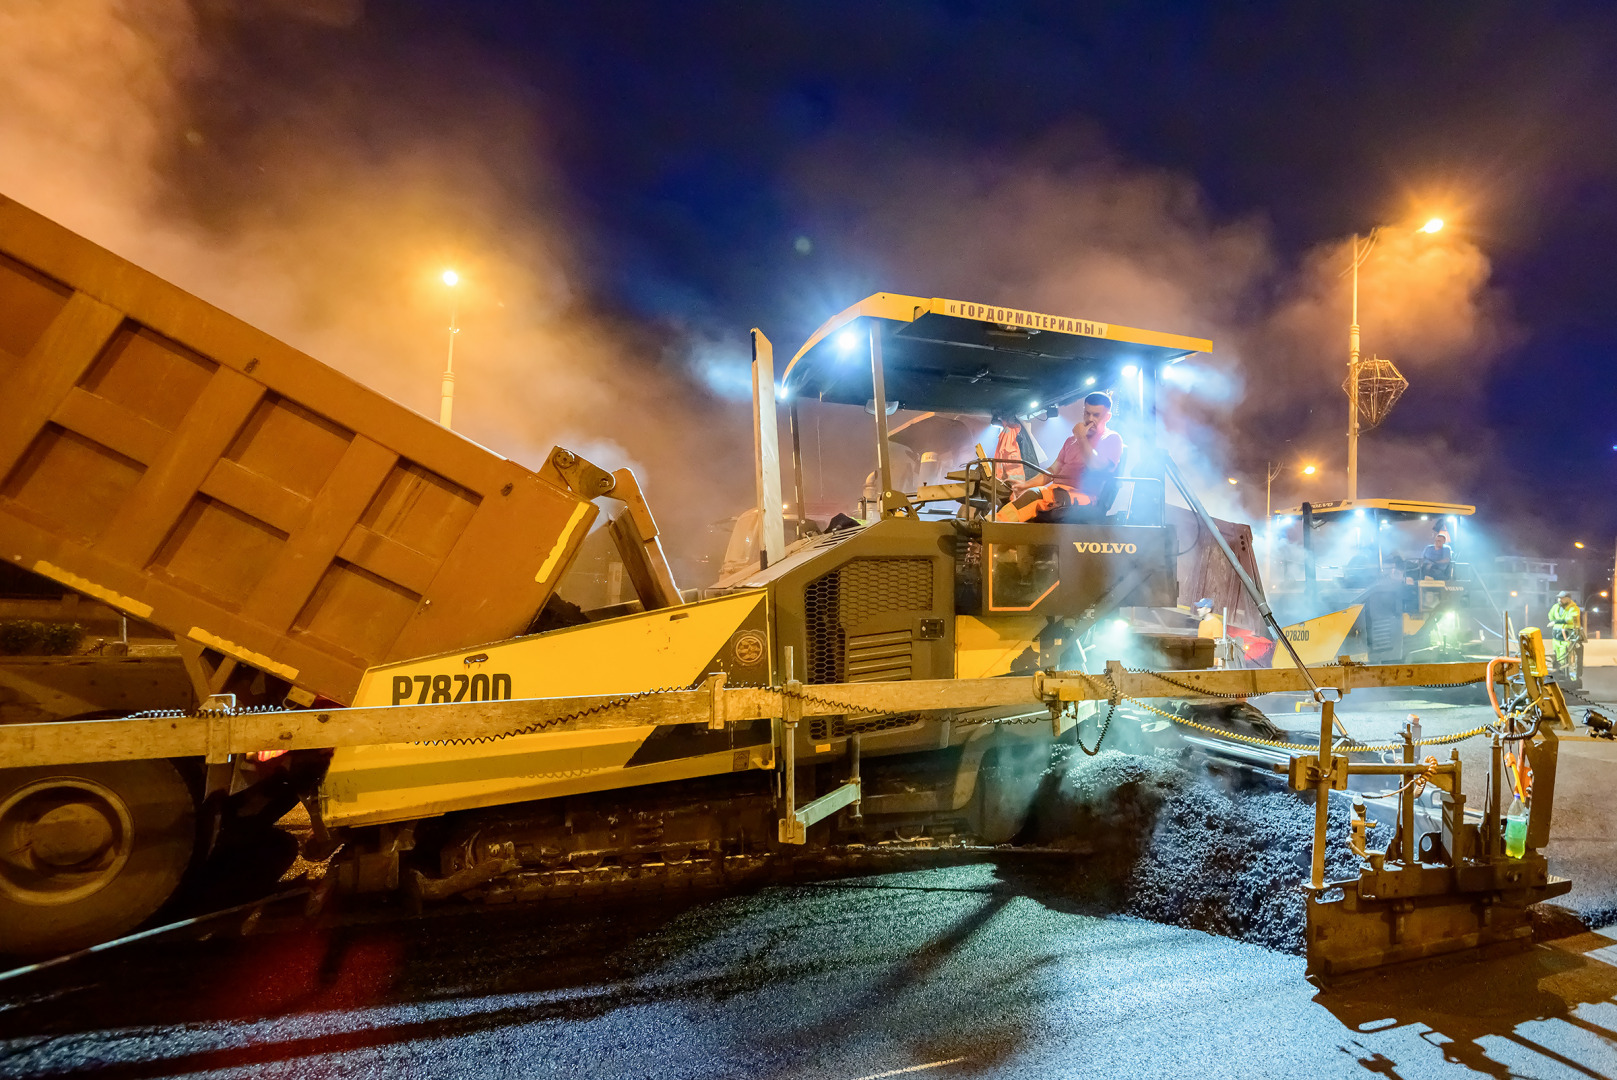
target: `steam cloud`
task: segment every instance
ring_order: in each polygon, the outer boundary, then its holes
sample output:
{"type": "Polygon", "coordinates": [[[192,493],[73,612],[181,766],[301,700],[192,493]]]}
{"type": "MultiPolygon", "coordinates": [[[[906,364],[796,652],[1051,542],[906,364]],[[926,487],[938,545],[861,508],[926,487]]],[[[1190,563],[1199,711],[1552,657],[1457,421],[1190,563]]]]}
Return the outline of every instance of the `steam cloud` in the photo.
{"type": "MultiPolygon", "coordinates": [[[[933,147],[870,150],[874,137],[819,148],[799,171],[822,230],[842,240],[837,253],[850,267],[883,268],[866,279],[880,289],[985,299],[1213,339],[1214,355],[1196,359],[1169,400],[1171,452],[1226,515],[1262,520],[1264,463],[1318,462],[1323,471],[1315,489],[1293,474],[1276,481],[1276,499],[1341,498],[1345,484],[1345,368],[1349,314],[1347,238],[1320,245],[1295,264],[1282,258],[1261,216],[1222,222],[1209,210],[1195,184],[1176,174],[1124,165],[1090,134],[1074,130],[1028,153],[1011,156],[933,147]],[[1234,490],[1224,481],[1229,474],[1244,481],[1234,490]]],[[[1416,435],[1385,428],[1360,440],[1361,494],[1465,501],[1489,448],[1465,411],[1476,404],[1481,373],[1515,334],[1501,297],[1488,287],[1489,263],[1480,250],[1451,231],[1431,236],[1389,228],[1361,274],[1361,320],[1365,351],[1393,358],[1413,384],[1399,413],[1442,414],[1451,422],[1416,435]]]]}
{"type": "Polygon", "coordinates": [[[455,342],[456,430],[534,468],[554,444],[566,445],[608,468],[635,467],[678,554],[695,555],[707,544],[706,524],[752,502],[750,429],[745,408],[718,408],[681,361],[679,328],[648,326],[617,315],[591,298],[582,236],[559,185],[541,169],[543,128],[517,95],[450,43],[428,56],[387,52],[359,34],[359,4],[345,0],[188,4],[178,0],[17,0],[0,11],[0,190],[426,415],[436,416],[452,302],[461,331],[455,342]],[[462,279],[453,297],[438,276],[451,265],[462,279]]]}
{"type": "MultiPolygon", "coordinates": [[[[560,181],[545,172],[545,126],[521,91],[457,43],[388,47],[366,38],[358,0],[184,3],[179,0],[15,0],[0,9],[0,190],[426,414],[434,416],[450,298],[436,276],[448,264],[460,271],[456,429],[531,467],[555,442],[641,473],[676,553],[692,557],[710,544],[706,524],[752,502],[747,410],[716,400],[701,371],[715,351],[732,372],[744,356],[735,327],[648,325],[605,308],[591,282],[590,240],[560,181]]],[[[825,280],[794,284],[798,294],[835,297],[823,311],[789,311],[809,324],[877,289],[968,297],[1213,338],[1217,346],[1170,399],[1173,452],[1225,517],[1261,516],[1263,463],[1311,458],[1325,467],[1317,497],[1336,497],[1342,482],[1347,241],[1326,243],[1295,264],[1282,258],[1261,216],[1218,220],[1186,177],[1122,164],[1089,132],[1065,130],[1031,151],[996,156],[865,132],[816,147],[786,170],[788,195],[801,206],[825,280]]],[[[1383,429],[1361,442],[1361,492],[1465,500],[1491,449],[1465,415],[1481,371],[1513,333],[1481,252],[1461,237],[1387,233],[1363,275],[1365,350],[1394,358],[1413,381],[1403,412],[1441,395],[1454,422],[1418,435],[1383,429]]],[[[811,498],[852,503],[868,465],[866,416],[805,416],[811,498]]],[[[1311,492],[1277,480],[1276,505],[1311,492]]],[[[1052,454],[1064,431],[1040,433],[1052,454]]]]}

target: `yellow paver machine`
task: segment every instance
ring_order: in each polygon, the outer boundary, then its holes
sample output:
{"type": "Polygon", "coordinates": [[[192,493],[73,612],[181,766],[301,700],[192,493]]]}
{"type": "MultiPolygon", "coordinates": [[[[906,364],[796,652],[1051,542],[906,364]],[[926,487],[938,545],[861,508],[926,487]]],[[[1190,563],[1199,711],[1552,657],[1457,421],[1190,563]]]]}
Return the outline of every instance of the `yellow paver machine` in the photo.
{"type": "Polygon", "coordinates": [[[183,668],[183,682],[155,680],[143,699],[96,702],[92,675],[132,657],[76,655],[77,688],[33,702],[48,718],[0,726],[0,951],[36,955],[115,937],[155,915],[220,830],[273,821],[301,801],[314,823],[306,855],[331,862],[320,888],[503,900],[723,881],[733,871],[814,847],[871,852],[1014,844],[1042,773],[1060,741],[1098,745],[1120,704],[1178,699],[1169,717],[1233,748],[1275,742],[1214,717],[1228,702],[1275,691],[1306,691],[1323,704],[1320,742],[1265,746],[1295,787],[1316,794],[1320,826],[1310,900],[1309,965],[1322,975],[1526,935],[1528,905],[1565,890],[1544,868],[1556,743],[1538,719],[1555,711],[1531,641],[1512,665],[1304,666],[1269,614],[1259,586],[1159,446],[1155,388],[1160,368],[1212,347],[1204,340],[976,303],[878,293],[828,320],[776,378],[769,340],[754,330],[760,562],[699,594],[678,589],[637,483],[559,448],[533,473],[460,438],[35,215],[0,199],[0,380],[11,404],[0,416],[0,552],[10,564],[171,638],[146,658],[183,668]],[[907,491],[893,480],[887,428],[890,407],[1024,416],[1068,407],[1096,388],[1112,388],[1129,445],[1123,467],[1079,520],[995,521],[1008,492],[982,453],[907,491]],[[1523,745],[1536,777],[1523,845],[1496,778],[1480,815],[1466,809],[1456,764],[1369,761],[1333,727],[1334,702],[1354,688],[1479,681],[1510,668],[1526,683],[1525,706],[1503,711],[1496,737],[1523,745]],[[1212,537],[1293,666],[1215,671],[1169,641],[1149,643],[1162,665],[1126,667],[1096,628],[1121,614],[1180,603],[1168,485],[1212,537]],[[775,418],[784,401],[795,449],[800,401],[866,410],[880,479],[869,514],[787,542],[775,418]],[[1328,794],[1368,767],[1452,791],[1440,828],[1423,834],[1413,807],[1355,883],[1322,880],[1328,794]],[[620,504],[610,528],[638,600],[607,612],[571,612],[552,598],[600,501],[620,504]]]}

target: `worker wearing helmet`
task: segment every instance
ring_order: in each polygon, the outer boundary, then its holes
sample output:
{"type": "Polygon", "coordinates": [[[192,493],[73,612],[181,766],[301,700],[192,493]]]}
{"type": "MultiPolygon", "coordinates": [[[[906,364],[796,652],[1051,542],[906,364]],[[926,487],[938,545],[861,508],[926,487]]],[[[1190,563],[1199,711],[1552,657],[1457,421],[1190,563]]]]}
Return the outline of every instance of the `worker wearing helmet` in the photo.
{"type": "Polygon", "coordinates": [[[1084,398],[1082,414],[1047,472],[1049,481],[1039,486],[1017,485],[1015,498],[996,515],[1000,521],[1026,521],[1046,519],[1069,507],[1094,507],[1108,482],[1117,473],[1125,447],[1121,437],[1107,428],[1111,415],[1112,398],[1107,394],[1097,391],[1084,398]]]}
{"type": "Polygon", "coordinates": [[[1575,679],[1581,675],[1581,648],[1583,637],[1581,610],[1567,590],[1561,590],[1548,613],[1552,644],[1552,657],[1557,667],[1569,673],[1575,679]]]}
{"type": "Polygon", "coordinates": [[[1222,617],[1214,612],[1213,601],[1209,598],[1202,598],[1196,602],[1194,610],[1198,625],[1198,636],[1208,638],[1222,638],[1224,634],[1224,622],[1222,617]]]}

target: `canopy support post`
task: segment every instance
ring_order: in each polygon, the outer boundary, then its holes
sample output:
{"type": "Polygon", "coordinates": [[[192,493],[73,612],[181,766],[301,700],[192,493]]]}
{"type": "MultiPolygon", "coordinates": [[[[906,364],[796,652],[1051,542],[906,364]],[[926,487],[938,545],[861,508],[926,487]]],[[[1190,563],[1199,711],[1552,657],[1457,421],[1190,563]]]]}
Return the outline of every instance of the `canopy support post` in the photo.
{"type": "Polygon", "coordinates": [[[894,512],[898,506],[904,505],[904,501],[896,499],[892,487],[886,402],[882,356],[880,321],[872,318],[869,322],[869,337],[877,442],[877,477],[880,487],[878,501],[881,516],[885,517],[894,512]]]}
{"type": "Polygon", "coordinates": [[[796,396],[790,398],[788,414],[791,443],[794,489],[794,504],[797,515],[797,522],[794,532],[793,540],[802,539],[806,534],[808,518],[805,504],[804,489],[804,473],[801,446],[799,411],[796,396]]]}

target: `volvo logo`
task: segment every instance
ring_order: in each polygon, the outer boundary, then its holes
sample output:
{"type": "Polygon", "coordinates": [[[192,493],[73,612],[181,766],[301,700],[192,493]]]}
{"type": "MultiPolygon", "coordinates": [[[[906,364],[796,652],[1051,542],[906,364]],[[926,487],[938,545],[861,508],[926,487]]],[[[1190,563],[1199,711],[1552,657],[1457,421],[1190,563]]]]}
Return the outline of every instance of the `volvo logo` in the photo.
{"type": "Polygon", "coordinates": [[[1108,554],[1137,554],[1137,546],[1133,543],[1099,542],[1075,541],[1074,545],[1078,552],[1083,553],[1108,554]]]}

